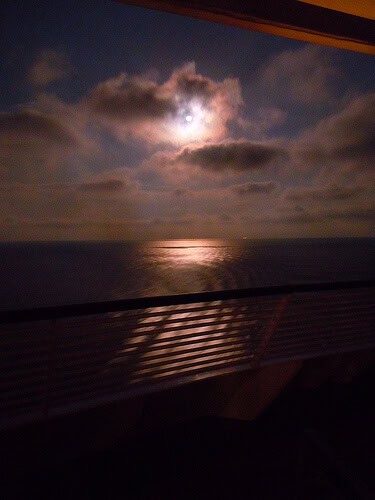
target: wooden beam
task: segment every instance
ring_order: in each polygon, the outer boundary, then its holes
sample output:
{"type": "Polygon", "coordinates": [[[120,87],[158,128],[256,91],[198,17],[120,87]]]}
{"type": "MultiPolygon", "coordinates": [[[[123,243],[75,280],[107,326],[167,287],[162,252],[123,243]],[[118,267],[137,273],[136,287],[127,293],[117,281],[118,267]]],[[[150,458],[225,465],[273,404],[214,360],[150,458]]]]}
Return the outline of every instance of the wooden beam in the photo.
{"type": "Polygon", "coordinates": [[[299,1],[321,7],[334,10],[348,14],[361,17],[367,19],[375,20],[375,0],[299,0],[299,1]]]}

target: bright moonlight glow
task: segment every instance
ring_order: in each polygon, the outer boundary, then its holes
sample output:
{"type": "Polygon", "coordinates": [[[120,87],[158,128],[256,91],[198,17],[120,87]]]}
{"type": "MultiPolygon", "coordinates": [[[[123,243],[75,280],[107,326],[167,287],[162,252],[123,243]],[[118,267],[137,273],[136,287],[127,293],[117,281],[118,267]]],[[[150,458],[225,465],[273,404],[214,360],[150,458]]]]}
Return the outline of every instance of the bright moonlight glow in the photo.
{"type": "Polygon", "coordinates": [[[205,139],[209,130],[209,125],[211,121],[211,113],[198,101],[191,101],[188,103],[181,103],[181,107],[176,118],[174,120],[172,126],[175,133],[176,140],[181,143],[196,141],[199,141],[205,139]]]}

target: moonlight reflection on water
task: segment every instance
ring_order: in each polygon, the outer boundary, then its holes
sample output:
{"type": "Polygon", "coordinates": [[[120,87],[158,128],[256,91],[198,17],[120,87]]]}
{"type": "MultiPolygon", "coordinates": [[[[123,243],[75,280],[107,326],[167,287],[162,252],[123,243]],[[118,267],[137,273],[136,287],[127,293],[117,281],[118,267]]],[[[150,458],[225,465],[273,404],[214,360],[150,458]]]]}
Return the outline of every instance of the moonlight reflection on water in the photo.
{"type": "Polygon", "coordinates": [[[373,258],[375,239],[343,239],[257,240],[196,239],[152,241],[140,243],[124,242],[53,242],[0,244],[0,263],[2,283],[0,290],[0,308],[5,309],[23,308],[161,295],[300,283],[368,279],[374,276],[373,258]]]}
{"type": "Polygon", "coordinates": [[[216,263],[223,260],[225,256],[227,247],[224,240],[174,240],[169,242],[168,246],[158,247],[153,244],[154,248],[159,248],[158,257],[161,261],[167,262],[172,266],[178,267],[182,266],[191,265],[212,266],[216,263]]]}

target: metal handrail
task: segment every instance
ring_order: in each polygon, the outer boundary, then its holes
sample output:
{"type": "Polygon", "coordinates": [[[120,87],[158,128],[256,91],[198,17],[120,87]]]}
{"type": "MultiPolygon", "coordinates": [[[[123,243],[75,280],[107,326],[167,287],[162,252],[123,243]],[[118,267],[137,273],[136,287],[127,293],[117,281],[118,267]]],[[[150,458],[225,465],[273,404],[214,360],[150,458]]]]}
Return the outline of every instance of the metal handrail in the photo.
{"type": "Polygon", "coordinates": [[[0,430],[76,412],[221,375],[255,369],[262,366],[294,360],[310,359],[327,355],[375,348],[375,338],[373,326],[375,319],[375,279],[358,281],[300,284],[141,298],[0,312],[0,345],[2,352],[0,367],[0,430]]]}
{"type": "Polygon", "coordinates": [[[347,281],[282,285],[252,288],[224,290],[193,293],[146,297],[107,301],[64,305],[0,311],[0,324],[17,323],[91,315],[167,306],[209,302],[224,300],[259,297],[286,295],[301,293],[333,291],[375,287],[375,279],[347,281]]]}

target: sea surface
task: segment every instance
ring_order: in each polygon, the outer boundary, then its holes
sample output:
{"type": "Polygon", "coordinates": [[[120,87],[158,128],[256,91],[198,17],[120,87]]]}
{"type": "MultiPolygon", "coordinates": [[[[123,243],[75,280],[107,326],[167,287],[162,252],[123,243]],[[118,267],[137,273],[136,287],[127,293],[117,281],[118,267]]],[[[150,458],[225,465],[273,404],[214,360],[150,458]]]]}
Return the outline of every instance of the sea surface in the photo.
{"type": "Polygon", "coordinates": [[[375,238],[329,239],[253,240],[166,240],[141,243],[129,242],[58,242],[0,243],[0,309],[5,310],[138,297],[286,284],[366,279],[375,278],[375,238]]]}

